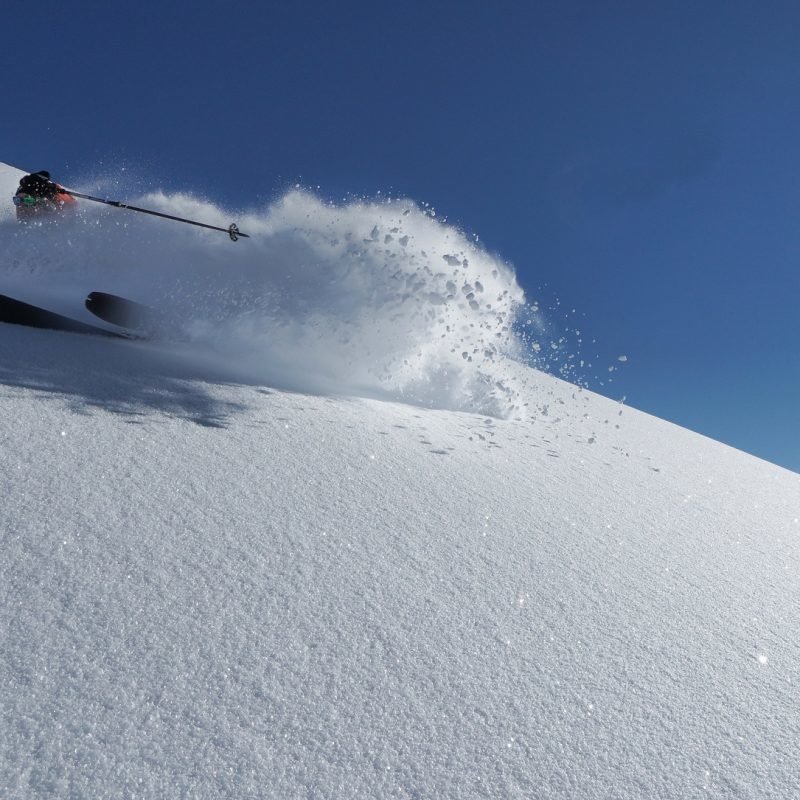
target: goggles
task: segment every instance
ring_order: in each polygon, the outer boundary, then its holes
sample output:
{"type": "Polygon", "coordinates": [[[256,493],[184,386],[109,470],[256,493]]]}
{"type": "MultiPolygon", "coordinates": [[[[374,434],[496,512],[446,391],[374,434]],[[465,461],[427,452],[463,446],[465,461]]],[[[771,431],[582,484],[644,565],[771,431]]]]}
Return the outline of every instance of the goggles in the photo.
{"type": "Polygon", "coordinates": [[[34,206],[37,202],[37,198],[33,197],[29,195],[15,195],[13,198],[13,202],[15,206],[34,206]]]}

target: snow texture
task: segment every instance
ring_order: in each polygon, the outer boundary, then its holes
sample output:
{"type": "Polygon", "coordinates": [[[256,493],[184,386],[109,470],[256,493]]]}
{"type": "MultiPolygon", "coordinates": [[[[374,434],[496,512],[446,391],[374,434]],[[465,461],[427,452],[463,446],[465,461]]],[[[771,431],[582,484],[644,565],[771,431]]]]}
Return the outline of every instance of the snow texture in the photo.
{"type": "MultiPolygon", "coordinates": [[[[160,296],[150,279],[183,302],[188,337],[177,345],[119,341],[0,325],[0,598],[0,796],[18,798],[377,798],[788,798],[800,784],[797,626],[800,555],[800,476],[518,364],[512,357],[513,341],[467,320],[491,318],[465,305],[451,270],[469,270],[474,297],[509,295],[494,311],[507,314],[520,295],[510,270],[411,208],[398,232],[389,228],[403,205],[331,207],[294,192],[262,213],[238,221],[255,239],[234,244],[194,230],[160,234],[157,220],[112,232],[116,217],[85,216],[64,227],[19,231],[12,219],[0,221],[3,291],[43,293],[66,307],[70,290],[127,288],[148,303],[160,296]],[[493,358],[452,358],[437,315],[443,308],[456,336],[474,343],[493,334],[493,358]],[[111,252],[107,234],[120,253],[100,287],[86,254],[111,252]],[[249,285],[270,303],[234,314],[249,285]],[[277,277],[263,275],[246,246],[270,257],[277,277]],[[514,396],[473,390],[481,381],[514,387],[514,396]],[[160,245],[177,255],[160,274],[153,265],[160,245]],[[413,265],[396,250],[422,237],[413,265]],[[397,295],[387,274],[397,261],[402,274],[397,295]],[[394,373],[397,358],[416,353],[407,372],[394,373]],[[351,326],[353,349],[331,333],[351,326]],[[192,293],[175,289],[194,266],[192,293]],[[313,385],[301,392],[298,358],[313,385]],[[371,337],[381,358],[362,352],[371,337]],[[372,251],[389,246],[383,263],[372,251]]],[[[191,215],[204,210],[197,201],[170,199],[171,209],[191,215]]]]}

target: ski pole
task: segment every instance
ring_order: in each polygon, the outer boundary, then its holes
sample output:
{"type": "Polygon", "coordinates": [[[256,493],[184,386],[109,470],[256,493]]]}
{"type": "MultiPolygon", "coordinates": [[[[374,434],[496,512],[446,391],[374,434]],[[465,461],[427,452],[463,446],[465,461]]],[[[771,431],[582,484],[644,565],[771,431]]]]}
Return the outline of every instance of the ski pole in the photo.
{"type": "Polygon", "coordinates": [[[100,198],[84,194],[71,190],[63,189],[62,191],[74,197],[146,214],[189,224],[196,226],[228,233],[231,240],[235,242],[241,237],[250,238],[249,235],[240,231],[235,223],[226,228],[216,226],[184,218],[131,205],[118,201],[100,198]]]}

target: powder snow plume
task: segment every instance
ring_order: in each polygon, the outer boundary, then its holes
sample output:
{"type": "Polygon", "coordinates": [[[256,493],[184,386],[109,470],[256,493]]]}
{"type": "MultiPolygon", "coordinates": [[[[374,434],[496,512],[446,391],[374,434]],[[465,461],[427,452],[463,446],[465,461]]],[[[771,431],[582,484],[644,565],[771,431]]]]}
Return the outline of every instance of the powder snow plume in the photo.
{"type": "Polygon", "coordinates": [[[506,417],[521,414],[520,358],[524,347],[513,325],[524,298],[511,267],[479,246],[465,234],[409,200],[327,202],[307,190],[293,189],[262,210],[237,215],[185,194],[152,193],[130,203],[217,225],[234,219],[251,237],[232,244],[226,235],[85,202],[74,220],[23,229],[8,218],[4,222],[4,277],[43,282],[64,292],[109,291],[172,310],[184,336],[210,358],[217,358],[250,377],[293,389],[392,398],[420,404],[506,417]]]}

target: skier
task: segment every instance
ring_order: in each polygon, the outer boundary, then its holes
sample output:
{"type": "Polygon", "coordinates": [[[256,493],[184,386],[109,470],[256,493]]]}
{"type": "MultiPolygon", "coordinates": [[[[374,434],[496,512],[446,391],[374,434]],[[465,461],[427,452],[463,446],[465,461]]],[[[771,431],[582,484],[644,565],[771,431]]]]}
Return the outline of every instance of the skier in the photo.
{"type": "Polygon", "coordinates": [[[13,200],[16,207],[18,221],[27,221],[58,213],[75,206],[77,202],[63,187],[51,180],[49,171],[43,170],[23,176],[13,200]]]}

